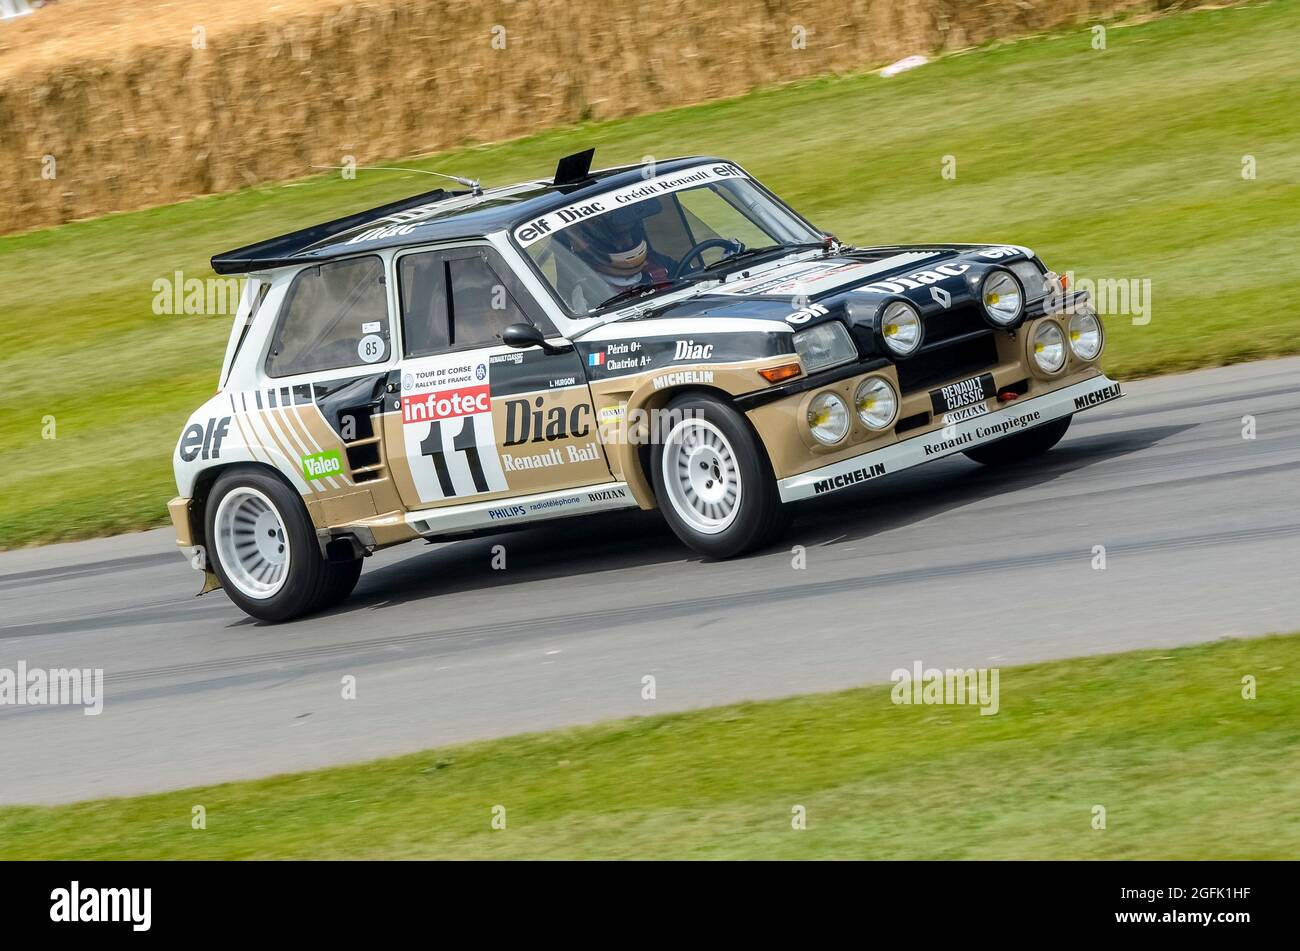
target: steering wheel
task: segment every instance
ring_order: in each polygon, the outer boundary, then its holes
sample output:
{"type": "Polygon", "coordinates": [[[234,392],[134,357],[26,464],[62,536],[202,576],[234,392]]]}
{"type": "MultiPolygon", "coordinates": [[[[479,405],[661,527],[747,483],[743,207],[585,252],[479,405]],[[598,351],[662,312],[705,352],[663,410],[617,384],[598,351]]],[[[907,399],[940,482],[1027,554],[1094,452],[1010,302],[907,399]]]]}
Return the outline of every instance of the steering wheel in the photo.
{"type": "Polygon", "coordinates": [[[700,258],[700,264],[703,265],[703,259],[699,257],[703,252],[713,248],[729,249],[733,255],[744,249],[744,244],[737,239],[725,239],[716,237],[704,240],[693,245],[688,251],[672,269],[669,275],[670,280],[675,281],[681,278],[682,274],[694,269],[685,266],[695,258],[700,258]]]}

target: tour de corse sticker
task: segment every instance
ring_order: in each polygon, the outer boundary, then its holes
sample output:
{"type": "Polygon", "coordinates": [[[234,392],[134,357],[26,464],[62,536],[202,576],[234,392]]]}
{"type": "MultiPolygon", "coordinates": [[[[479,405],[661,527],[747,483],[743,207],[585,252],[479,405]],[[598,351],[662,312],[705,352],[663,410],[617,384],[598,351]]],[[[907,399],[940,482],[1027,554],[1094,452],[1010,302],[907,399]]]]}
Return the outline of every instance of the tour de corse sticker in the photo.
{"type": "Polygon", "coordinates": [[[366,363],[373,363],[383,359],[385,347],[383,339],[377,334],[368,334],[359,341],[357,349],[359,358],[366,363]]]}

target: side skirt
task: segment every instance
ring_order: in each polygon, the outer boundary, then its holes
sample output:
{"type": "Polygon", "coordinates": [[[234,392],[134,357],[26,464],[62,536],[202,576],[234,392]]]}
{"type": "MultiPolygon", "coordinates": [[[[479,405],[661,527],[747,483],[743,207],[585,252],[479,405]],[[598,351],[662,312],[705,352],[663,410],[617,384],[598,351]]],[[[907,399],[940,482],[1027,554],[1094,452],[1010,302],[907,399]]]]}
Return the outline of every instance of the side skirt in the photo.
{"type": "Polygon", "coordinates": [[[631,491],[625,482],[611,482],[582,487],[477,503],[469,503],[432,510],[412,512],[406,515],[406,522],[419,534],[426,537],[500,527],[505,527],[591,513],[638,507],[631,491]]]}

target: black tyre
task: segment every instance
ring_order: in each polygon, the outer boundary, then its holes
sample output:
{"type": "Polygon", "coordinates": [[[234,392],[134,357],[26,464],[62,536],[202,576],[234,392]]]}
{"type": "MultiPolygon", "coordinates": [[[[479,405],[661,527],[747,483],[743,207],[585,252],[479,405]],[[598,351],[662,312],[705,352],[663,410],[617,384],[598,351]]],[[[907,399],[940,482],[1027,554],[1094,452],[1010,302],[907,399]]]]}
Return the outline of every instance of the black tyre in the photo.
{"type": "Polygon", "coordinates": [[[976,462],[987,465],[1003,465],[1018,462],[1045,453],[1057,444],[1068,430],[1073,416],[1067,417],[1041,424],[1030,429],[964,452],[964,454],[976,462]]]}
{"type": "Polygon", "coordinates": [[[788,522],[764,448],[746,419],[725,401],[705,394],[686,394],[668,403],[665,430],[651,452],[651,477],[660,509],[675,534],[693,550],[710,557],[727,558],[758,548],[776,539],[788,522]]]}
{"type": "Polygon", "coordinates": [[[345,562],[329,562],[323,557],[311,522],[300,495],[275,473],[254,467],[236,467],[219,475],[206,502],[205,528],[209,561],[231,600],[251,617],[273,622],[288,620],[340,602],[353,590],[361,571],[361,559],[345,562]]]}

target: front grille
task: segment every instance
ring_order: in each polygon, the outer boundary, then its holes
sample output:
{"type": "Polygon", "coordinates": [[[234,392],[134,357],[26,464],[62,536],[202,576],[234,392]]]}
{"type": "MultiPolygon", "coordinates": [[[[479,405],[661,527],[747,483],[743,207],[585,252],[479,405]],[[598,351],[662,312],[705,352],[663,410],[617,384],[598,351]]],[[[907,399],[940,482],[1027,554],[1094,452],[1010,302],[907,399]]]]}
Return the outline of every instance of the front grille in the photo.
{"type": "MultiPolygon", "coordinates": [[[[973,376],[996,365],[999,360],[994,332],[987,330],[967,339],[923,351],[910,359],[897,361],[899,384],[904,394],[928,388],[949,380],[973,376]]],[[[929,338],[930,322],[927,322],[927,348],[935,342],[929,338]]]]}
{"type": "Polygon", "coordinates": [[[925,345],[929,346],[971,333],[989,329],[976,304],[970,303],[925,318],[925,345]]]}

